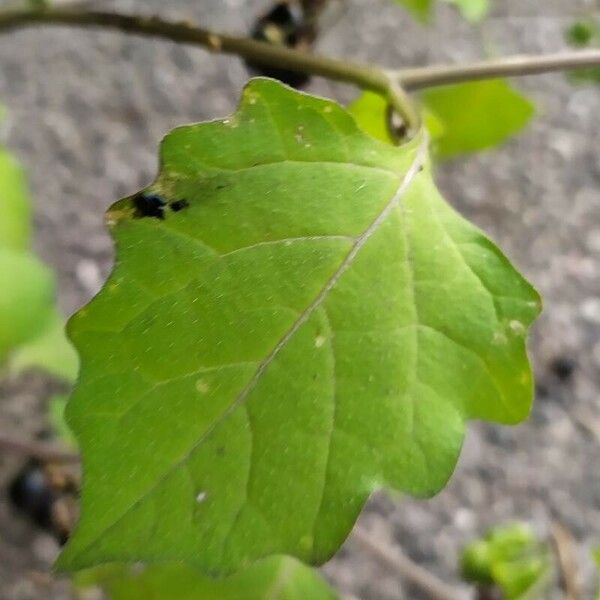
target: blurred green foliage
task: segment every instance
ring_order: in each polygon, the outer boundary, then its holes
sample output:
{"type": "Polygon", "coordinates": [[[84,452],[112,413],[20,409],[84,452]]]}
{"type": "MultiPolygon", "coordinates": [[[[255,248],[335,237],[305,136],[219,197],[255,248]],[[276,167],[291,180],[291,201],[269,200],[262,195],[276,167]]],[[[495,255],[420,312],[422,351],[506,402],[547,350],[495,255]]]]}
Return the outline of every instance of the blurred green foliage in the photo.
{"type": "MultiPolygon", "coordinates": [[[[599,568],[600,568],[600,549],[596,549],[593,553],[593,556],[595,561],[599,568]]],[[[597,600],[600,600],[600,587],[599,585],[597,600]]]]}
{"type": "MultiPolygon", "coordinates": [[[[578,48],[600,47],[600,24],[596,19],[588,18],[590,19],[577,21],[570,26],[565,33],[566,41],[572,46],[578,48]]],[[[600,67],[589,67],[575,70],[569,73],[570,80],[575,83],[591,83],[600,84],[600,67]]]]}
{"type": "Polygon", "coordinates": [[[438,137],[434,145],[434,152],[440,159],[448,159],[461,154],[476,152],[500,145],[527,125],[535,113],[534,105],[504,80],[489,80],[457,84],[430,89],[423,92],[421,98],[424,105],[444,126],[443,134],[438,137]]]}
{"type": "MultiPolygon", "coordinates": [[[[490,0],[440,0],[456,7],[467,21],[474,23],[480,21],[486,16],[490,8],[490,0]]],[[[421,22],[426,23],[430,18],[435,4],[435,0],[395,0],[408,10],[421,22]]]]}
{"type": "Polygon", "coordinates": [[[77,356],[65,336],[63,322],[55,307],[55,284],[53,274],[31,251],[31,207],[29,191],[23,169],[8,151],[0,145],[0,257],[0,364],[4,364],[13,352],[10,369],[16,371],[31,367],[41,368],[62,379],[73,380],[77,370],[77,356]]]}
{"type": "MultiPolygon", "coordinates": [[[[435,157],[442,160],[449,159],[462,154],[482,151],[499,145],[520,131],[528,124],[535,112],[534,104],[503,80],[491,80],[440,87],[425,91],[420,95],[423,108],[423,119],[432,139],[432,148],[435,157]]],[[[374,137],[382,141],[394,143],[387,124],[387,105],[384,98],[373,92],[364,92],[359,98],[349,105],[348,109],[362,129],[374,137]]]]}
{"type": "Polygon", "coordinates": [[[469,544],[463,551],[461,562],[462,575],[465,580],[485,586],[493,586],[499,588],[506,600],[521,600],[537,598],[544,589],[552,569],[551,555],[549,548],[538,540],[530,528],[523,524],[512,524],[497,527],[489,531],[484,537],[469,544]]]}
{"type": "Polygon", "coordinates": [[[275,556],[258,562],[247,569],[227,578],[219,580],[210,578],[183,564],[156,565],[144,568],[121,565],[108,565],[84,571],[76,576],[76,585],[83,590],[88,589],[92,586],[101,588],[110,600],[227,600],[334,600],[338,597],[316,571],[291,558],[275,556]]]}
{"type": "Polygon", "coordinates": [[[50,398],[48,406],[48,419],[54,436],[68,446],[72,448],[77,448],[77,442],[73,434],[67,424],[64,415],[66,405],[69,397],[65,395],[55,395],[50,398]]]}

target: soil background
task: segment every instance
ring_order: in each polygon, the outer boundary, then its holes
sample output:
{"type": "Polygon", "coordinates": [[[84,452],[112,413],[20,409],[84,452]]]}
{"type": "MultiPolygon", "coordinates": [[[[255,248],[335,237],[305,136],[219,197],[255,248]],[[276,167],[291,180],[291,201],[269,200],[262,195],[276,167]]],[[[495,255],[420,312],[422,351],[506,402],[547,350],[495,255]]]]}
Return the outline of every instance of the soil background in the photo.
{"type": "MultiPolygon", "coordinates": [[[[438,182],[450,203],[494,237],[545,297],[545,311],[535,328],[530,348],[537,376],[537,398],[531,418],[520,427],[510,428],[473,423],[455,474],[448,487],[433,500],[415,501],[380,493],[373,497],[360,520],[384,546],[397,547],[447,581],[458,584],[457,563],[460,547],[492,525],[519,519],[530,523],[544,536],[553,522],[561,522],[577,541],[578,565],[586,589],[583,598],[591,598],[596,581],[589,551],[600,544],[600,260],[600,87],[573,87],[563,74],[524,78],[516,83],[537,103],[538,116],[524,133],[495,151],[446,163],[439,169],[438,182]],[[560,380],[552,368],[558,359],[576,362],[572,377],[560,380]]],[[[0,101],[9,109],[0,137],[26,165],[35,202],[35,242],[37,251],[58,274],[60,306],[68,316],[96,293],[110,269],[114,251],[103,225],[103,212],[112,202],[150,182],[156,169],[157,145],[166,132],[179,124],[224,116],[233,110],[248,72],[239,60],[159,41],[126,37],[117,33],[60,28],[36,28],[0,36],[0,101]]],[[[321,52],[400,67],[444,61],[458,63],[487,56],[524,52],[553,52],[565,47],[563,32],[574,19],[600,10],[598,0],[495,0],[491,17],[480,27],[470,27],[448,6],[439,8],[434,25],[423,29],[389,0],[345,0],[345,10],[332,20],[317,45],[321,52]]],[[[69,583],[47,575],[58,548],[54,540],[14,512],[6,501],[5,486],[22,463],[14,457],[0,456],[0,600],[37,600],[70,598],[69,583]]],[[[217,30],[245,32],[269,2],[254,0],[127,0],[89,4],[194,19],[217,30]]],[[[351,541],[324,569],[328,578],[348,597],[370,600],[420,599],[419,591],[403,586],[398,575],[384,570],[351,541]]],[[[0,388],[0,429],[36,436],[47,427],[45,404],[53,389],[42,376],[33,374],[4,382],[0,388]]],[[[354,89],[316,79],[307,89],[345,102],[357,95],[354,89]]]]}

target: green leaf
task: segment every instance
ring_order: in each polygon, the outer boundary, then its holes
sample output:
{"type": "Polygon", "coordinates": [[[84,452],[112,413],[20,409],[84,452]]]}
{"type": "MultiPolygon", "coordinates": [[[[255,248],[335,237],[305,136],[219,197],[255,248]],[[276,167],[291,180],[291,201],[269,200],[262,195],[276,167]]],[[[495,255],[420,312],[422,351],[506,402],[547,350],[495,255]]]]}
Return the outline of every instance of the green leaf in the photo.
{"type": "Polygon", "coordinates": [[[16,250],[24,250],[29,248],[30,240],[30,223],[31,215],[29,194],[24,173],[21,167],[17,162],[4,148],[0,147],[0,213],[2,217],[0,221],[0,249],[5,248],[16,250]]]}
{"type": "Polygon", "coordinates": [[[388,104],[385,98],[379,94],[369,91],[365,91],[354,101],[347,108],[348,112],[353,116],[358,126],[365,132],[369,134],[376,139],[390,144],[394,143],[387,124],[387,118],[388,104]]]}
{"type": "Polygon", "coordinates": [[[78,586],[85,588],[92,585],[101,587],[108,596],[108,600],[174,600],[267,600],[334,600],[338,596],[315,571],[288,557],[273,557],[257,563],[248,569],[222,580],[212,579],[185,565],[177,564],[157,565],[145,568],[115,565],[109,565],[82,572],[77,578],[78,586]]]}
{"type": "Polygon", "coordinates": [[[424,106],[435,115],[443,125],[443,133],[436,140],[434,146],[437,155],[442,159],[448,159],[464,153],[475,152],[501,144],[526,126],[534,114],[535,110],[533,104],[526,98],[516,91],[505,80],[491,80],[487,81],[471,82],[430,89],[423,92],[421,96],[424,106]]]}
{"type": "Polygon", "coordinates": [[[490,0],[443,0],[446,2],[454,5],[458,8],[465,19],[472,23],[480,22],[487,14],[490,8],[490,0]]]}
{"type": "Polygon", "coordinates": [[[58,316],[54,307],[54,278],[49,269],[29,252],[31,214],[29,193],[24,173],[20,165],[4,148],[0,147],[0,260],[0,363],[4,361],[10,352],[21,346],[10,365],[14,370],[30,366],[40,366],[53,373],[66,378],[73,378],[77,359],[62,330],[62,320],[58,316]]]}
{"type": "Polygon", "coordinates": [[[45,327],[52,315],[54,294],[54,281],[51,272],[34,257],[28,253],[0,247],[0,363],[13,348],[32,339],[45,327]]]}
{"type": "Polygon", "coordinates": [[[64,415],[67,402],[67,396],[63,395],[53,395],[50,399],[48,406],[48,419],[53,432],[56,438],[57,438],[66,445],[75,448],[77,447],[77,443],[75,437],[66,423],[64,415]]]}
{"type": "MultiPolygon", "coordinates": [[[[579,48],[596,47],[600,46],[600,24],[594,19],[589,19],[573,23],[565,33],[565,38],[570,45],[579,48]]],[[[571,71],[568,75],[572,82],[587,84],[585,83],[600,84],[600,67],[588,67],[571,71]]]]}
{"type": "Polygon", "coordinates": [[[425,22],[429,19],[434,2],[434,0],[395,0],[414,15],[420,22],[425,22]]]}
{"type": "Polygon", "coordinates": [[[584,21],[578,21],[572,24],[567,30],[565,36],[568,43],[573,46],[584,48],[600,40],[600,26],[592,19],[584,21]]]}
{"type": "MultiPolygon", "coordinates": [[[[472,23],[482,20],[487,14],[490,8],[490,0],[442,0],[447,3],[454,5],[461,13],[465,19],[472,23]]],[[[431,16],[434,4],[434,0],[394,0],[403,6],[407,9],[421,22],[427,22],[431,16]]]]}
{"type": "MultiPolygon", "coordinates": [[[[353,116],[355,121],[362,130],[378,140],[391,144],[395,144],[395,142],[390,134],[388,124],[388,104],[385,98],[378,94],[370,91],[365,91],[354,101],[347,108],[348,112],[353,116]]],[[[442,136],[444,132],[444,124],[440,121],[436,115],[425,109],[422,116],[423,121],[431,139],[435,140],[442,136]]]]}
{"type": "Polygon", "coordinates": [[[523,524],[514,524],[506,526],[497,527],[489,531],[484,538],[471,543],[464,549],[462,557],[462,573],[465,580],[487,585],[497,585],[507,600],[523,600],[536,597],[547,583],[551,567],[551,553],[545,545],[540,543],[529,527],[523,524]]]}
{"type": "Polygon", "coordinates": [[[541,308],[538,296],[489,239],[459,216],[439,197],[426,161],[427,140],[422,135],[402,148],[384,144],[361,132],[349,114],[333,102],[298,93],[272,80],[255,79],[245,88],[240,109],[228,119],[175,129],[162,143],[159,177],[147,191],[162,195],[164,219],[142,215],[157,213],[157,197],[123,199],[108,212],[117,249],[116,268],[101,293],[70,321],[69,330],[82,361],[79,383],[67,408],[67,418],[82,448],[85,468],[81,521],[58,562],[61,569],[76,569],[112,560],[185,561],[211,573],[229,573],[269,554],[289,554],[315,564],[324,562],[339,548],[371,492],[385,486],[419,496],[431,496],[445,484],[455,466],[469,417],[516,424],[529,414],[533,385],[525,347],[526,330],[541,308]]]}
{"type": "Polygon", "coordinates": [[[64,317],[55,311],[49,315],[39,334],[17,349],[12,355],[10,361],[10,367],[13,372],[22,372],[34,368],[40,369],[60,379],[70,382],[74,382],[78,371],[79,363],[77,354],[65,334],[64,317]]]}

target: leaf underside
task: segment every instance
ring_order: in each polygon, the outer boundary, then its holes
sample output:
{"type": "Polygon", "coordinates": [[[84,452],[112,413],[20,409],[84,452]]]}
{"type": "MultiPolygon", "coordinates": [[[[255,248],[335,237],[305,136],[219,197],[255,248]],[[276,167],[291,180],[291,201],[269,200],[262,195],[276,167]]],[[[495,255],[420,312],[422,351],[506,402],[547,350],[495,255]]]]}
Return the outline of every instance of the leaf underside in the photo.
{"type": "Polygon", "coordinates": [[[353,120],[338,104],[295,92],[269,79],[254,79],[244,90],[240,109],[229,119],[175,129],[162,143],[160,174],[148,191],[165,198],[164,218],[143,217],[131,197],[114,204],[108,215],[118,252],[115,269],[102,292],[70,321],[70,334],[82,358],[80,381],[66,410],[85,457],[81,522],[58,562],[60,568],[72,570],[112,560],[184,561],[209,573],[226,574],[273,553],[290,554],[313,564],[325,562],[343,542],[370,493],[384,486],[419,496],[431,496],[444,485],[456,464],[467,419],[474,417],[515,424],[529,413],[532,383],[525,347],[526,328],[539,312],[539,296],[483,234],[456,214],[440,197],[429,174],[424,136],[399,149],[377,141],[360,131],[353,120]]]}

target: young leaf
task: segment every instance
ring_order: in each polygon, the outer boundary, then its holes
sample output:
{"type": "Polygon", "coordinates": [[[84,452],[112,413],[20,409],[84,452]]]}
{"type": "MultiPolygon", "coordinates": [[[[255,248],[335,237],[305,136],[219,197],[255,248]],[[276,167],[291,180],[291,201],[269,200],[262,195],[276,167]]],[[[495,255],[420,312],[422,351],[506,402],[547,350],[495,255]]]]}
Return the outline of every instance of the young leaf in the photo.
{"type": "Polygon", "coordinates": [[[47,373],[67,382],[75,382],[78,370],[78,357],[73,347],[65,335],[65,318],[54,310],[48,317],[43,327],[38,330],[38,335],[15,350],[10,358],[10,371],[15,372],[22,372],[34,368],[40,369],[47,373]]]}
{"type": "MultiPolygon", "coordinates": [[[[596,549],[592,552],[592,556],[598,568],[600,568],[600,549],[596,549]]],[[[600,586],[599,584],[597,596],[597,600],[600,600],[600,586]]]]}
{"type": "Polygon", "coordinates": [[[7,150],[0,146],[0,339],[0,364],[4,361],[8,352],[18,345],[30,339],[44,326],[49,315],[53,291],[53,282],[51,274],[28,252],[30,241],[30,206],[28,189],[22,168],[7,150]]]}
{"type": "Polygon", "coordinates": [[[490,8],[490,0],[443,0],[449,3],[455,5],[460,11],[464,18],[471,23],[475,23],[482,20],[487,14],[490,8]]]}
{"type": "Polygon", "coordinates": [[[369,91],[365,91],[347,107],[348,112],[353,116],[356,123],[362,130],[379,140],[390,144],[394,143],[387,124],[387,110],[388,105],[386,99],[379,94],[369,91]]]}
{"type": "Polygon", "coordinates": [[[92,585],[101,587],[105,592],[109,600],[171,600],[263,600],[334,600],[338,597],[318,573],[295,560],[287,557],[272,557],[257,563],[248,569],[221,580],[212,579],[185,565],[179,564],[155,565],[141,570],[137,567],[118,565],[109,565],[82,572],[76,579],[78,587],[85,589],[92,585]]]}
{"type": "Polygon", "coordinates": [[[412,13],[418,20],[422,22],[426,22],[430,16],[431,10],[435,0],[395,0],[400,4],[412,13]]]}
{"type": "Polygon", "coordinates": [[[7,150],[0,146],[0,209],[2,217],[0,221],[0,248],[8,248],[12,250],[24,250],[29,248],[30,238],[30,211],[29,194],[24,173],[21,167],[7,150]]]}
{"type": "Polygon", "coordinates": [[[28,253],[0,247],[0,363],[13,348],[32,339],[47,325],[53,311],[54,282],[51,272],[34,257],[28,253]]]}
{"type": "Polygon", "coordinates": [[[29,194],[24,173],[20,165],[4,148],[0,148],[0,364],[16,347],[18,354],[12,356],[11,369],[16,370],[30,366],[39,366],[62,377],[75,377],[77,358],[63,331],[63,321],[54,309],[54,279],[52,274],[30,251],[30,223],[31,215],[29,194]]]}
{"type": "MultiPolygon", "coordinates": [[[[373,137],[389,144],[396,144],[389,132],[387,111],[388,109],[387,101],[379,94],[369,91],[365,91],[354,101],[347,108],[348,112],[353,116],[358,126],[365,132],[369,134],[373,137]]],[[[444,129],[444,125],[435,114],[425,108],[422,115],[423,122],[427,130],[430,137],[434,141],[443,135],[444,129]]]]}
{"type": "Polygon", "coordinates": [[[54,436],[66,445],[77,449],[77,443],[73,434],[66,423],[64,414],[67,402],[67,397],[63,395],[55,395],[50,398],[48,405],[48,418],[54,436]]]}
{"type": "Polygon", "coordinates": [[[480,151],[501,144],[528,124],[535,112],[533,104],[526,98],[515,90],[505,80],[490,80],[464,83],[435,88],[423,92],[421,96],[424,106],[438,118],[443,125],[443,132],[435,142],[434,148],[440,159],[448,159],[464,153],[480,151]]]}
{"type": "Polygon", "coordinates": [[[272,80],[255,79],[245,88],[240,109],[226,120],[178,128],[162,141],[159,177],[145,193],[117,202],[107,215],[117,246],[117,264],[104,290],[70,322],[70,334],[83,360],[79,383],[67,408],[67,418],[82,448],[85,469],[81,522],[58,562],[62,569],[76,569],[111,560],[185,561],[211,573],[228,574],[268,554],[290,554],[312,563],[323,563],[339,548],[371,492],[385,486],[428,497],[444,486],[456,463],[468,418],[483,418],[516,424],[529,413],[533,386],[525,348],[526,329],[539,312],[539,297],[488,238],[456,214],[437,193],[427,165],[427,142],[423,135],[401,148],[384,144],[361,132],[350,115],[335,103],[295,92],[272,80]]]}
{"type": "MultiPolygon", "coordinates": [[[[570,45],[578,48],[597,47],[600,45],[600,25],[598,21],[590,18],[586,20],[575,22],[568,29],[565,34],[565,38],[570,45]]],[[[570,72],[569,77],[575,83],[593,83],[600,84],[600,67],[587,67],[570,72]]]]}
{"type": "Polygon", "coordinates": [[[523,600],[537,598],[547,586],[551,569],[551,554],[547,546],[541,543],[527,525],[517,523],[498,527],[491,530],[481,539],[470,543],[462,553],[462,574],[466,580],[484,585],[495,586],[501,590],[503,598],[507,600],[523,600]]]}
{"type": "MultiPolygon", "coordinates": [[[[442,0],[455,6],[461,13],[465,19],[472,23],[475,23],[483,19],[488,13],[490,6],[490,0],[442,0]]],[[[434,3],[434,0],[395,0],[409,10],[420,22],[425,22],[430,18],[434,3]]]]}

